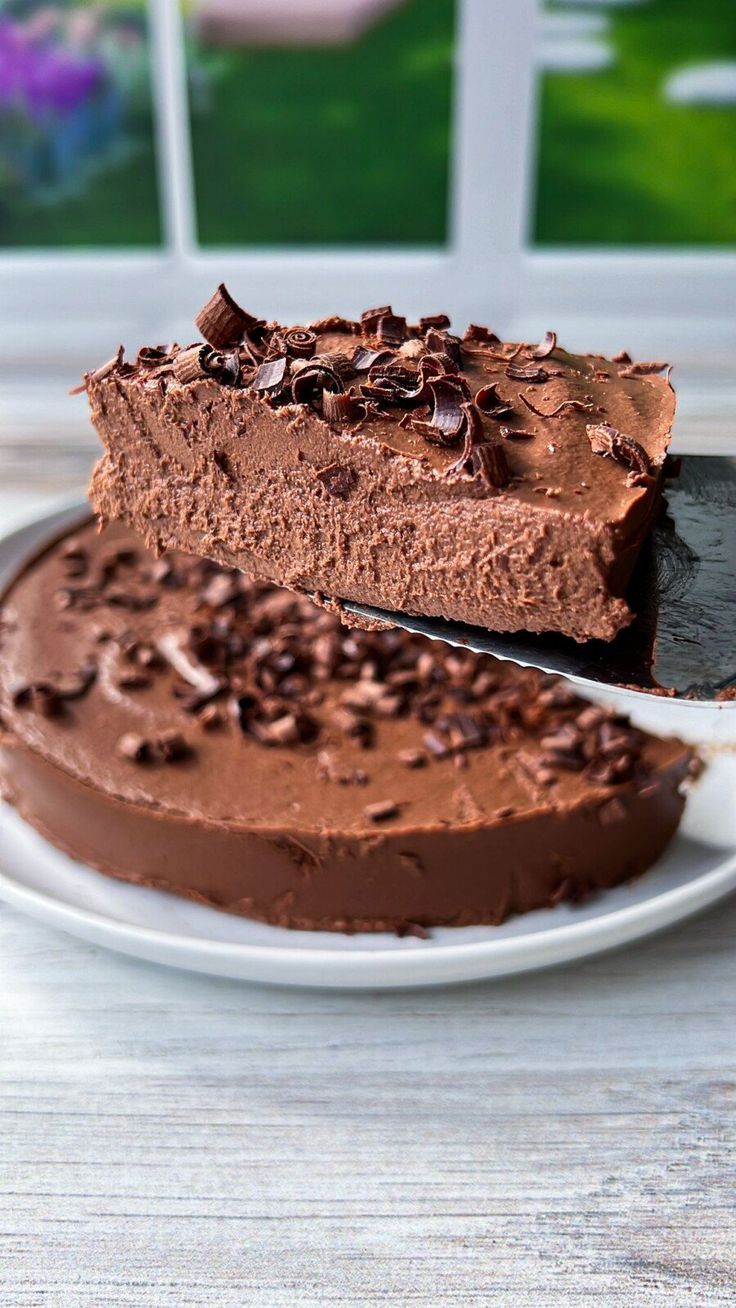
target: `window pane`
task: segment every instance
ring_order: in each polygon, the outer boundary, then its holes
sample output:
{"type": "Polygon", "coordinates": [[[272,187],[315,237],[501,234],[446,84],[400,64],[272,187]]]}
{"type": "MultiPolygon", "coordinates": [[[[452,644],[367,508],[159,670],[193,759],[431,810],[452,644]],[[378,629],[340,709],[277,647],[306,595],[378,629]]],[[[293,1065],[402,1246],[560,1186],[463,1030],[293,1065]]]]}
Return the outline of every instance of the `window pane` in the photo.
{"type": "Polygon", "coordinates": [[[199,239],[203,245],[440,244],[447,239],[448,178],[454,34],[454,0],[268,0],[201,0],[186,7],[189,14],[188,63],[199,239]]]}
{"type": "Polygon", "coordinates": [[[594,0],[568,3],[547,3],[542,21],[538,186],[534,234],[538,244],[736,245],[736,5],[733,0],[594,0]]]}
{"type": "Polygon", "coordinates": [[[146,6],[133,2],[101,5],[29,3],[0,4],[0,247],[151,246],[161,242],[154,148],[146,6]]]}

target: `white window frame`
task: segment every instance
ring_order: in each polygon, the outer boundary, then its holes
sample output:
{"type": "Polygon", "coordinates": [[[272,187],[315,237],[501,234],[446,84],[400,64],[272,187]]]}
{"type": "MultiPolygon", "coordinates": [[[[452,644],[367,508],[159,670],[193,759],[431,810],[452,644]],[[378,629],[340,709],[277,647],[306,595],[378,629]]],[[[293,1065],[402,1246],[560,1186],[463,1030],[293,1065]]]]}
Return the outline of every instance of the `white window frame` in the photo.
{"type": "Polygon", "coordinates": [[[249,309],[296,322],[329,311],[352,314],[370,303],[389,301],[408,314],[447,309],[459,323],[474,319],[492,323],[497,330],[526,337],[554,325],[574,347],[605,350],[626,344],[637,351],[685,357],[696,371],[728,372],[736,347],[736,253],[718,251],[530,249],[527,242],[535,166],[536,108],[535,44],[541,0],[459,0],[448,246],[432,250],[311,249],[201,250],[196,242],[182,24],[179,0],[150,0],[156,118],[165,245],[158,251],[4,252],[0,255],[0,361],[11,374],[43,351],[50,363],[66,370],[103,357],[119,344],[190,335],[192,315],[221,279],[249,309]]]}

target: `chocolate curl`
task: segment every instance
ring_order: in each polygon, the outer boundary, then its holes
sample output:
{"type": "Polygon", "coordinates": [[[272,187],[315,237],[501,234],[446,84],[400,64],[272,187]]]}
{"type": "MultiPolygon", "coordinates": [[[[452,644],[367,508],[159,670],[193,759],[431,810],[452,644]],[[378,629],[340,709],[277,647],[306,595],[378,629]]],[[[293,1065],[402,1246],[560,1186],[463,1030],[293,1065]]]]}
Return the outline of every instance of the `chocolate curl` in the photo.
{"type": "Polygon", "coordinates": [[[449,474],[466,471],[472,474],[472,456],[475,449],[486,438],[480,413],[476,405],[472,403],[463,403],[462,408],[464,426],[463,430],[464,438],[463,450],[458,459],[446,469],[449,474]]]}
{"type": "Polygon", "coordinates": [[[211,298],[195,317],[195,324],[207,341],[218,350],[237,346],[243,338],[247,330],[254,327],[259,320],[246,312],[236,303],[223,283],[217,289],[211,298]]]}
{"type": "Polygon", "coordinates": [[[497,418],[505,416],[513,411],[511,404],[500,395],[497,383],[493,382],[481,387],[476,393],[474,402],[485,415],[497,418]]]}
{"type": "Polygon", "coordinates": [[[311,330],[298,328],[290,330],[284,337],[284,345],[287,353],[293,357],[302,358],[312,358],[316,351],[317,339],[315,332],[311,330]]]}
{"type": "Polygon", "coordinates": [[[441,353],[449,356],[455,365],[459,365],[461,361],[461,338],[444,331],[431,328],[426,332],[425,341],[428,350],[432,353],[441,353]]]}
{"type": "Polygon", "coordinates": [[[170,353],[165,346],[144,346],[139,349],[136,359],[136,365],[142,368],[156,368],[169,361],[170,353]]]}
{"type": "Polygon", "coordinates": [[[97,382],[103,380],[119,368],[123,362],[124,356],[124,348],[121,343],[116,354],[100,366],[89,373],[85,373],[82,382],[69,390],[68,394],[71,396],[79,394],[86,390],[90,382],[97,382]]]}
{"type": "Polygon", "coordinates": [[[489,485],[497,489],[501,489],[509,483],[511,475],[505,453],[501,444],[489,441],[478,446],[473,455],[473,470],[475,475],[479,475],[489,485]]]}
{"type": "Polygon", "coordinates": [[[480,412],[474,403],[465,403],[462,407],[465,420],[464,443],[463,451],[459,459],[448,469],[448,473],[464,471],[473,476],[479,476],[490,486],[499,490],[510,482],[510,472],[505,452],[500,443],[486,439],[480,412]]]}
{"type": "Polygon", "coordinates": [[[522,393],[519,393],[519,398],[526,407],[537,416],[543,419],[553,419],[568,411],[589,412],[593,409],[593,404],[574,399],[565,400],[559,403],[551,412],[547,413],[537,408],[529,398],[522,393]]]}
{"type": "Polygon", "coordinates": [[[539,360],[549,357],[557,346],[557,334],[553,331],[547,331],[541,343],[529,351],[532,358],[539,360]]]}
{"type": "Polygon", "coordinates": [[[451,445],[459,438],[468,419],[464,411],[465,397],[461,388],[451,379],[441,377],[428,380],[426,385],[433,401],[433,410],[429,421],[415,418],[412,423],[413,428],[426,439],[438,444],[451,445]]]}
{"type": "Polygon", "coordinates": [[[291,390],[293,403],[307,403],[323,392],[342,393],[345,389],[345,384],[354,374],[354,368],[348,356],[340,353],[325,353],[320,355],[316,355],[310,360],[297,360],[292,366],[292,377],[291,390]]]}
{"type": "Polygon", "coordinates": [[[586,431],[593,453],[610,458],[638,475],[648,476],[651,472],[651,465],[648,454],[635,439],[625,435],[609,424],[587,425],[586,431]]]}
{"type": "Polygon", "coordinates": [[[363,346],[356,346],[351,359],[352,366],[356,373],[368,373],[376,366],[392,361],[395,357],[393,351],[386,349],[373,350],[363,346]]]}
{"type": "Polygon", "coordinates": [[[370,399],[383,400],[391,404],[418,403],[427,398],[425,378],[425,373],[393,361],[384,365],[377,365],[371,369],[368,382],[361,387],[362,393],[370,399]]]}
{"type": "Polygon", "coordinates": [[[325,390],[322,397],[322,407],[324,419],[331,423],[354,422],[360,413],[352,392],[339,392],[335,393],[325,390]]]}
{"type": "Polygon", "coordinates": [[[512,363],[506,369],[506,376],[512,380],[523,381],[535,384],[543,383],[549,380],[551,376],[556,375],[543,368],[526,367],[512,363]]]}
{"type": "Polygon", "coordinates": [[[177,353],[173,361],[173,372],[175,378],[182,386],[199,379],[204,375],[205,371],[202,365],[202,355],[209,347],[205,345],[197,344],[177,353]]]}

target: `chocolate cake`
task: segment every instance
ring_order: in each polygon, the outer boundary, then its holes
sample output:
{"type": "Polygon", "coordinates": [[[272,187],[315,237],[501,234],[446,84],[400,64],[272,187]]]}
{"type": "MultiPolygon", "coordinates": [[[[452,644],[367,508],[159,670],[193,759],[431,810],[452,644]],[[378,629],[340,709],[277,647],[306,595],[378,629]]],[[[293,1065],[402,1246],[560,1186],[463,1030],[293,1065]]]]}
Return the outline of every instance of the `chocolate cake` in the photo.
{"type": "Polygon", "coordinates": [[[156,560],[127,528],[114,524],[98,534],[91,523],[52,544],[23,570],[3,598],[0,655],[0,775],[6,795],[28,821],[64,851],[105,873],[274,923],[303,928],[421,932],[434,924],[500,923],[507,915],[575,898],[640,873],[658,857],[678,826],[691,754],[680,742],[656,740],[573,695],[565,685],[536,673],[395,631],[350,631],[305,598],[179,553],[156,560]]]}
{"type": "Polygon", "coordinates": [[[486,328],[471,325],[460,340],[441,313],[411,326],[387,307],[364,312],[359,323],[334,317],[293,329],[266,323],[239,309],[222,286],[196,321],[207,341],[185,347],[144,347],[130,363],[120,354],[85,378],[93,420],[106,449],[93,478],[90,498],[103,519],[127,521],[155,548],[181,548],[295,589],[386,608],[454,619],[497,630],[557,631],[578,639],[611,639],[632,618],[624,593],[658,505],[675,404],[665,364],[569,354],[550,332],[539,345],[505,344],[486,328]]]}

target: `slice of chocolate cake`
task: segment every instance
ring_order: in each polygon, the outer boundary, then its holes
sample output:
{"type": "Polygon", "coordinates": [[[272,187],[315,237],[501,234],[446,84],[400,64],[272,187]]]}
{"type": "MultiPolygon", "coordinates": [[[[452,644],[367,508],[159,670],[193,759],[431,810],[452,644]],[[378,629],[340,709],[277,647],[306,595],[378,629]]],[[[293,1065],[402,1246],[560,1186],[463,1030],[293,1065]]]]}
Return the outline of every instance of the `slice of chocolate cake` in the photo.
{"type": "Polygon", "coordinates": [[[364,313],[359,323],[332,318],[293,329],[265,323],[240,310],[222,286],[196,321],[208,343],[141,349],[133,363],[120,355],[85,378],[93,420],[106,449],[90,488],[94,506],[105,520],[122,519],[140,531],[153,548],[180,548],[292,588],[385,608],[454,619],[501,631],[561,632],[578,640],[612,638],[632,618],[624,593],[657,507],[675,403],[664,364],[569,354],[550,332],[540,345],[506,344],[485,328],[470,326],[462,339],[450,333],[444,314],[410,325],[386,307],[364,313]]]}
{"type": "Polygon", "coordinates": [[[396,631],[354,632],[301,596],[248,581],[243,574],[175,553],[157,562],[131,532],[117,524],[98,535],[92,523],[59,540],[25,568],[3,597],[0,630],[0,777],[6,795],[30,823],[71,856],[117,878],[174,892],[220,908],[292,927],[344,930],[416,930],[436,924],[499,923],[507,916],[617,884],[652,865],[680,822],[691,752],[678,741],[654,739],[579,699],[557,680],[396,631]]]}

